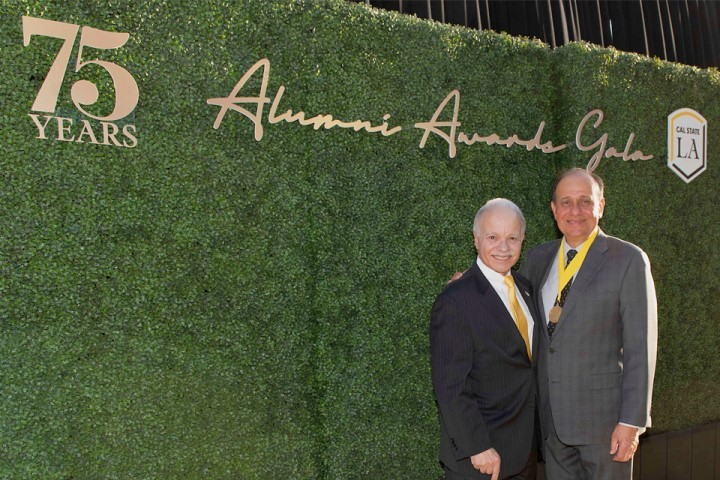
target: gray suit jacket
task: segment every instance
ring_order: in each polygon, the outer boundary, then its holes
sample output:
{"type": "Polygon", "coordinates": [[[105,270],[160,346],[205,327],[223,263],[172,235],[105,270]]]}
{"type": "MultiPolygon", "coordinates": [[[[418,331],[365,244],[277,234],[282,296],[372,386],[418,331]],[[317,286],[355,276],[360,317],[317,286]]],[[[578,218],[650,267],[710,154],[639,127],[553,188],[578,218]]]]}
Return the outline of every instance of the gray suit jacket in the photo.
{"type": "Polygon", "coordinates": [[[650,410],[657,349],[657,309],[655,291],[648,258],[640,248],[619,239],[607,236],[600,231],[571,287],[552,340],[548,336],[544,305],[540,292],[556,259],[560,240],[545,243],[528,251],[520,271],[531,281],[541,318],[540,343],[538,350],[538,379],[543,432],[546,437],[550,411],[559,440],[570,445],[607,444],[618,422],[644,428],[650,426],[650,410]]]}
{"type": "MultiPolygon", "coordinates": [[[[436,300],[431,313],[430,334],[432,380],[439,410],[441,429],[440,460],[450,470],[475,478],[491,478],[473,469],[469,458],[492,447],[497,450],[501,458],[501,478],[520,472],[526,466],[533,445],[536,411],[536,375],[533,362],[528,358],[525,344],[509,312],[476,263],[459,279],[449,284],[436,300]]],[[[533,350],[538,350],[538,318],[532,301],[529,282],[513,272],[518,294],[522,295],[534,319],[533,350]]]]}

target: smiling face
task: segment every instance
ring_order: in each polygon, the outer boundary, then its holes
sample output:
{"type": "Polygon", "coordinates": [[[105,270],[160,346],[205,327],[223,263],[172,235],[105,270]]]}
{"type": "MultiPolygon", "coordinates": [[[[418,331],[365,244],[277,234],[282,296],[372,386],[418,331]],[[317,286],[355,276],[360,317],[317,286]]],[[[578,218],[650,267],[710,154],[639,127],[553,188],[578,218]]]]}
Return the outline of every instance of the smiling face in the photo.
{"type": "Polygon", "coordinates": [[[486,211],[479,220],[478,229],[474,237],[474,243],[480,259],[486,266],[503,275],[507,274],[513,265],[518,261],[524,237],[522,222],[516,212],[509,208],[503,207],[499,207],[486,211]]]}
{"type": "Polygon", "coordinates": [[[574,247],[585,241],[597,226],[604,210],[605,202],[599,186],[593,179],[587,171],[577,171],[566,176],[557,184],[551,206],[558,227],[565,237],[569,245],[574,247]]]}

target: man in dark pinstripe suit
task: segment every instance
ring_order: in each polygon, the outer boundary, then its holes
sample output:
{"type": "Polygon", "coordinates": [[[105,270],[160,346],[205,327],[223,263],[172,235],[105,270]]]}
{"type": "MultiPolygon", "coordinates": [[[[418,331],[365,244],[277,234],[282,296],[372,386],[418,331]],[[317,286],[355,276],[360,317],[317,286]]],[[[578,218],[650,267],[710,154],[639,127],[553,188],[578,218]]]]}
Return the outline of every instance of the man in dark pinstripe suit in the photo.
{"type": "Polygon", "coordinates": [[[509,200],[493,199],[480,209],[475,217],[473,232],[478,257],[460,279],[449,284],[436,300],[431,313],[430,332],[432,379],[438,406],[441,427],[440,460],[445,470],[445,480],[476,479],[535,479],[535,452],[536,384],[533,357],[538,338],[538,323],[529,282],[510,269],[519,259],[525,228],[525,220],[519,208],[509,200]]]}

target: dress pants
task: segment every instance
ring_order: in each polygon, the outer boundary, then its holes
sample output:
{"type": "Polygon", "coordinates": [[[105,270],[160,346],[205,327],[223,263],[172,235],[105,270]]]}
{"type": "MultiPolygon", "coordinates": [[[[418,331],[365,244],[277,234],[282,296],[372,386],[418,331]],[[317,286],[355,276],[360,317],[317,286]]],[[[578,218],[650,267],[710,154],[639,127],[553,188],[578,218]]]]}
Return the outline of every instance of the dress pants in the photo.
{"type": "Polygon", "coordinates": [[[632,480],[632,459],[628,462],[614,462],[610,453],[610,437],[605,444],[572,446],[562,443],[558,437],[554,425],[554,421],[550,417],[549,426],[549,432],[543,453],[546,464],[546,480],[632,480]]]}

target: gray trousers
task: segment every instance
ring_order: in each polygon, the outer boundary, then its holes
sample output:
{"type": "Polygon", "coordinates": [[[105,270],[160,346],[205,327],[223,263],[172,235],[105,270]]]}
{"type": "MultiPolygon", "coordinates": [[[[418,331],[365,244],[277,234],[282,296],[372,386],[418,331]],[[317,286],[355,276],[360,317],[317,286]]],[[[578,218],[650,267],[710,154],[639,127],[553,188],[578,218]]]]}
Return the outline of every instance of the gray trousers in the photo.
{"type": "Polygon", "coordinates": [[[598,445],[587,445],[573,446],[562,443],[559,439],[555,430],[553,418],[549,422],[549,434],[544,446],[543,452],[546,464],[546,480],[632,480],[632,460],[628,462],[614,462],[610,453],[610,437],[606,443],[598,445]]]}

